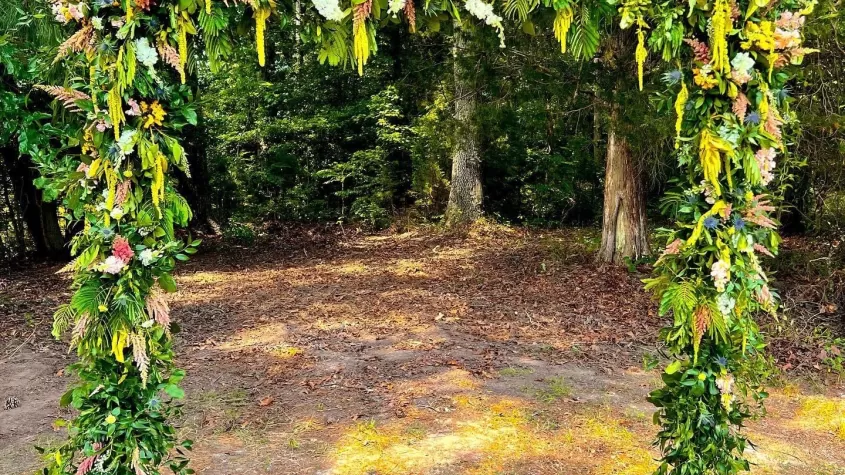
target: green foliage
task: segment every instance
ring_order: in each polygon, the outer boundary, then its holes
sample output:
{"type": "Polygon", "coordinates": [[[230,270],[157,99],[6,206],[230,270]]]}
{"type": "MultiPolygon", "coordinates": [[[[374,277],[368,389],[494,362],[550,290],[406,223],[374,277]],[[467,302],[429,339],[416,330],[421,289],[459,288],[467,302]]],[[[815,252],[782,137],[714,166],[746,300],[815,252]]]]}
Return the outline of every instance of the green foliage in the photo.
{"type": "Polygon", "coordinates": [[[775,312],[777,298],[761,265],[761,256],[777,254],[780,240],[772,213],[776,210],[769,188],[779,195],[788,184],[789,174],[774,181],[774,157],[788,154],[790,124],[794,119],[785,85],[807,50],[801,49],[803,16],[812,13],[815,2],[781,1],[776,8],[762,10],[756,0],[731,5],[727,0],[717,0],[707,8],[690,4],[686,20],[681,20],[684,8],[672,2],[630,0],[621,7],[623,28],[636,25],[639,31],[638,63],[644,63],[644,28],[659,24],[648,43],[681,70],[666,74],[669,86],[679,89],[673,107],[676,114],[676,158],[686,175],[662,202],[662,209],[677,221],[675,229],[662,231],[666,236],[666,249],[655,265],[658,276],[645,282],[660,301],[660,315],[672,314],[674,320],[660,332],[674,360],[663,373],[664,387],[652,392],[648,399],[659,408],[654,421],[662,426],[657,441],[663,456],[657,474],[733,474],[751,469],[744,455],[748,442],[738,430],[753,413],[748,403],[760,404],[767,395],[762,387],[770,372],[770,364],[763,355],[764,343],[754,318],[758,312],[775,312]],[[692,50],[681,51],[678,30],[692,50]],[[699,40],[707,36],[709,45],[699,40]],[[781,36],[791,34],[789,42],[781,36]]]}

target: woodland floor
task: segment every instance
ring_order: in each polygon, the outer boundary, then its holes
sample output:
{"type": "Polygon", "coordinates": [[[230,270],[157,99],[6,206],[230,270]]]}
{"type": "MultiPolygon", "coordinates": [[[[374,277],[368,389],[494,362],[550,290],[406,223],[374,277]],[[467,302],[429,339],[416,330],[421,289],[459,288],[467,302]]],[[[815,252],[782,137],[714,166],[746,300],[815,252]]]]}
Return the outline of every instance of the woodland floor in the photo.
{"type": "MultiPolygon", "coordinates": [[[[643,370],[644,355],[659,355],[656,333],[661,323],[639,281],[645,274],[595,266],[589,256],[597,240],[594,230],[573,230],[546,232],[487,227],[459,236],[430,232],[339,235],[318,230],[282,229],[277,239],[247,248],[211,244],[178,272],[180,291],[169,300],[183,331],[177,338],[181,365],[187,369],[185,411],[178,423],[182,435],[195,441],[192,466],[201,474],[651,474],[657,452],[649,445],[656,432],[645,395],[659,384],[659,370],[643,370]]],[[[53,308],[68,297],[68,278],[42,266],[0,277],[0,398],[18,396],[20,408],[0,412],[0,474],[31,473],[39,464],[33,445],[51,445],[62,437],[51,421],[70,415],[56,405],[70,379],[62,369],[72,361],[65,343],[53,341],[48,332],[53,308]]],[[[746,429],[757,446],[750,454],[757,474],[845,474],[845,387],[833,377],[810,369],[812,348],[792,348],[775,338],[778,364],[788,370],[773,390],[767,417],[746,429]]]]}

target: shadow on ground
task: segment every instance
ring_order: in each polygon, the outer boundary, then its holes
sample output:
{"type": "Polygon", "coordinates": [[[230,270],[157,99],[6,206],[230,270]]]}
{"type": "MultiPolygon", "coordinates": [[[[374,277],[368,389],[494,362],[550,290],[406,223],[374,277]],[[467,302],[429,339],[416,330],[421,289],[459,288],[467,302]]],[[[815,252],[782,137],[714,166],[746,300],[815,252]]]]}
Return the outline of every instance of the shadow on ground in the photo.
{"type": "MultiPolygon", "coordinates": [[[[186,411],[179,423],[182,436],[196,440],[193,467],[201,474],[264,473],[345,474],[648,474],[654,470],[652,410],[643,398],[660,383],[657,373],[640,370],[643,355],[656,355],[655,336],[660,323],[638,280],[643,276],[594,265],[587,255],[594,237],[584,232],[533,233],[495,228],[463,237],[418,234],[359,236],[328,245],[212,251],[185,265],[178,278],[181,290],[171,298],[173,313],[184,329],[178,340],[181,365],[188,370],[186,411]]],[[[69,361],[62,343],[51,342],[45,328],[51,306],[65,299],[67,282],[45,267],[13,279],[0,308],[8,316],[2,330],[2,355],[13,355],[0,364],[1,393],[21,394],[22,407],[0,413],[0,474],[25,473],[37,466],[32,443],[48,444],[60,436],[49,425],[60,413],[54,406],[68,379],[60,371],[69,361]]],[[[755,474],[845,474],[845,401],[827,387],[805,396],[797,386],[788,386],[773,396],[769,417],[749,428],[759,446],[750,456],[760,464],[755,474]]]]}

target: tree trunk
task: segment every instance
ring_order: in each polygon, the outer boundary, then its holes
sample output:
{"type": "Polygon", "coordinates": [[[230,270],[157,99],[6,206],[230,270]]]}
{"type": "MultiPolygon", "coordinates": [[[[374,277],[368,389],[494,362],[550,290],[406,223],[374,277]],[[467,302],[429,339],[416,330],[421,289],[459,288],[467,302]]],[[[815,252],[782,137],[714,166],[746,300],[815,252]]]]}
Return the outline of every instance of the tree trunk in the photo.
{"type": "MultiPolygon", "coordinates": [[[[17,255],[21,257],[25,255],[27,248],[25,234],[23,228],[23,224],[19,218],[17,206],[12,202],[13,194],[8,185],[11,181],[11,175],[0,177],[2,179],[4,203],[7,210],[9,219],[12,225],[12,231],[14,235],[14,249],[12,248],[13,244],[11,241],[8,245],[9,247],[9,256],[17,255]]],[[[1,163],[5,164],[5,160],[1,163]]]]}
{"type": "Polygon", "coordinates": [[[618,105],[613,105],[608,131],[603,214],[602,239],[598,260],[621,265],[626,257],[634,259],[650,254],[646,224],[645,202],[642,178],[632,158],[630,147],[626,139],[618,132],[618,105]]]}
{"type": "Polygon", "coordinates": [[[31,166],[30,160],[15,153],[8,153],[7,149],[3,154],[7,170],[11,179],[13,192],[22,217],[29,230],[38,256],[53,260],[65,260],[69,258],[68,250],[64,247],[65,243],[63,233],[58,221],[58,209],[55,202],[43,202],[41,193],[33,183],[36,173],[31,166]]]}
{"type": "Polygon", "coordinates": [[[466,46],[466,33],[460,29],[460,25],[456,25],[453,54],[454,94],[455,109],[454,116],[456,123],[452,161],[451,187],[446,213],[446,222],[448,226],[475,221],[480,217],[483,197],[482,191],[480,158],[478,144],[478,132],[475,119],[477,97],[475,87],[474,74],[466,68],[464,61],[460,57],[466,46]]]}

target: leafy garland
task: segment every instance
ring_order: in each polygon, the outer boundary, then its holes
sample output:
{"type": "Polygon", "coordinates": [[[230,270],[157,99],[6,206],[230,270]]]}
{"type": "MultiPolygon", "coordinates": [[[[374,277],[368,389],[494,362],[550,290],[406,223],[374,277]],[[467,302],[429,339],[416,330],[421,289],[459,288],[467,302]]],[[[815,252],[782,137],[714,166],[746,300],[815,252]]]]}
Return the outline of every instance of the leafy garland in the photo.
{"type": "MultiPolygon", "coordinates": [[[[72,366],[80,380],[61,400],[80,411],[68,424],[70,440],[48,455],[44,474],[99,473],[151,475],[167,464],[177,474],[191,473],[184,451],[191,441],[179,442],[167,420],[179,410],[173,401],[185,395],[178,385],[185,373],[175,367],[172,334],[178,331],[162,294],[177,289],[171,272],[194,252],[200,241],[183,241],[175,231],[189,222],[191,211],[167,174],[174,166],[188,173],[186,156],[176,137],[183,126],[196,123],[191,92],[184,84],[191,62],[189,43],[203,43],[206,60],[215,68],[231,46],[228,11],[248,9],[255,23],[258,60],[263,65],[265,23],[277,10],[273,0],[245,0],[245,5],[215,3],[211,0],[79,0],[54,0],[53,12],[60,23],[76,22],[79,28],[60,48],[56,60],[83,60],[89,75],[66,87],[44,86],[69,109],[85,115],[77,166],[42,164],[50,193],[61,195],[70,219],[84,222],[84,231],[72,241],[75,294],[55,315],[55,337],[69,331],[80,361],[72,366]]],[[[763,344],[752,315],[759,310],[774,312],[776,296],[769,288],[757,254],[776,254],[779,240],[764,187],[771,181],[776,154],[787,152],[781,124],[792,119],[784,86],[790,76],[783,66],[799,63],[804,54],[800,29],[814,5],[803,0],[702,0],[690,2],[628,0],[621,8],[623,28],[637,25],[639,86],[647,57],[646,34],[652,24],[657,25],[647,42],[667,60],[693,69],[666,74],[670,81],[681,86],[676,100],[678,161],[689,171],[686,189],[668,197],[665,206],[677,208],[678,229],[667,231],[669,246],[658,262],[658,276],[646,284],[659,297],[661,314],[673,314],[674,322],[662,335],[676,359],[663,374],[665,385],[648,398],[660,408],[656,418],[663,427],[658,441],[665,457],[657,473],[726,474],[749,469],[742,456],[747,440],[736,430],[752,412],[745,395],[762,401],[763,344]]],[[[355,0],[344,10],[336,0],[313,0],[320,17],[309,31],[321,47],[318,59],[334,65],[356,64],[360,74],[375,46],[376,27],[403,14],[410,31],[417,31],[417,13],[425,14],[427,27],[435,31],[443,14],[460,17],[457,5],[449,2],[417,9],[412,0],[355,0]]],[[[544,6],[555,11],[554,32],[564,52],[569,44],[575,56],[591,56],[598,46],[597,12],[607,4],[544,0],[544,6]]],[[[467,0],[463,8],[505,36],[501,19],[485,1],[467,0]]],[[[523,8],[511,3],[509,16],[525,22],[539,2],[523,8]]]]}
{"type": "Polygon", "coordinates": [[[641,75],[647,52],[643,34],[650,24],[656,25],[648,44],[679,69],[666,74],[666,80],[679,89],[675,102],[678,161],[688,176],[680,191],[668,194],[663,207],[675,211],[676,229],[664,230],[668,246],[656,264],[656,278],[646,279],[646,287],[659,299],[661,315],[672,315],[673,321],[661,334],[674,358],[662,375],[664,387],[651,393],[649,400],[659,408],[654,420],[663,426],[657,437],[663,458],[657,474],[730,474],[751,469],[743,453],[749,443],[739,430],[767,396],[762,387],[768,367],[763,353],[764,345],[754,317],[758,312],[775,313],[777,298],[761,265],[761,256],[775,257],[780,240],[771,212],[776,211],[766,187],[773,181],[776,155],[788,153],[784,124],[794,122],[785,85],[792,76],[789,67],[801,64],[804,55],[813,51],[803,47],[801,29],[816,0],[720,0],[652,3],[648,0],[629,0],[621,7],[622,27],[637,25],[639,41],[636,57],[641,75]]]}

